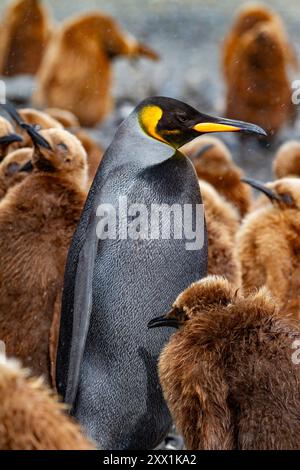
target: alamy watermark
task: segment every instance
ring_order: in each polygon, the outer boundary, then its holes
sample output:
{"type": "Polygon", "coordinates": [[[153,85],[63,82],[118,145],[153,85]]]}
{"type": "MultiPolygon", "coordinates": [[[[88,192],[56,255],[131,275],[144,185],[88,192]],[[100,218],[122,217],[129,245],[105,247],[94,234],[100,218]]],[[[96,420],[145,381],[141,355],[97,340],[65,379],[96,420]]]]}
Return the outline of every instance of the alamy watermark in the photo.
{"type": "Polygon", "coordinates": [[[0,104],[6,104],[6,85],[4,81],[2,80],[0,80],[0,104]]]}
{"type": "Polygon", "coordinates": [[[294,341],[292,344],[291,348],[296,350],[293,352],[291,357],[292,359],[293,364],[298,365],[300,364],[300,339],[296,339],[298,340],[294,340],[294,341]]]}
{"type": "Polygon", "coordinates": [[[292,88],[294,91],[292,92],[292,96],[291,98],[292,102],[294,105],[298,105],[300,102],[300,80],[294,80],[292,83],[292,88]]]}
{"type": "Polygon", "coordinates": [[[125,240],[129,239],[134,240],[184,240],[186,250],[199,250],[203,247],[204,243],[205,224],[204,219],[204,209],[203,204],[172,204],[174,205],[152,203],[148,204],[133,203],[129,204],[126,196],[120,196],[117,205],[107,204],[99,204],[96,214],[99,219],[96,228],[97,237],[101,240],[109,239],[114,240],[125,240]]]}

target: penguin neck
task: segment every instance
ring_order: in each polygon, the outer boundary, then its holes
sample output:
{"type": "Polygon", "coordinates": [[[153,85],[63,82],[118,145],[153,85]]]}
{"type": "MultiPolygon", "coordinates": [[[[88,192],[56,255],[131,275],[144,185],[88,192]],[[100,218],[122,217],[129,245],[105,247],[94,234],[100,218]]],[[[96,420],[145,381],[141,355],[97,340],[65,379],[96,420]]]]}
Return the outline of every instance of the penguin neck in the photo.
{"type": "Polygon", "coordinates": [[[144,168],[159,164],[167,160],[176,155],[179,156],[180,154],[176,149],[147,135],[142,129],[139,123],[137,114],[134,110],[123,122],[118,129],[114,139],[110,147],[112,151],[114,160],[121,164],[130,162],[144,168]]]}

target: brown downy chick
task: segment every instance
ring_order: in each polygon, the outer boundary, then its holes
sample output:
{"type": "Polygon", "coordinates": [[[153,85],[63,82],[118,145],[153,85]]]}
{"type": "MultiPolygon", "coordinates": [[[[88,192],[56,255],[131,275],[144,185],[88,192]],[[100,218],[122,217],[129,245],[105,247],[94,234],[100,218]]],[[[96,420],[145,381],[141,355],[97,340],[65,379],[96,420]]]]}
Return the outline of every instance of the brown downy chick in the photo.
{"type": "MultiPolygon", "coordinates": [[[[57,120],[52,117],[45,112],[41,111],[31,108],[24,108],[17,110],[22,119],[24,123],[30,124],[34,126],[38,126],[39,129],[46,129],[55,128],[62,129],[63,127],[61,123],[57,120]]],[[[26,131],[17,125],[18,131],[22,136],[23,139],[22,146],[33,146],[32,140],[26,131]]]]}
{"type": "Polygon", "coordinates": [[[268,133],[268,140],[272,139],[284,125],[294,121],[296,114],[296,109],[291,99],[291,88],[287,70],[287,59],[283,43],[276,27],[272,22],[257,25],[241,37],[236,54],[236,59],[231,65],[231,76],[228,84],[226,116],[233,118],[254,122],[264,128],[268,133]]]}
{"type": "Polygon", "coordinates": [[[200,183],[201,193],[204,206],[208,240],[208,274],[222,275],[237,286],[240,284],[240,271],[237,257],[235,251],[235,236],[239,226],[239,217],[237,211],[221,196],[217,192],[210,184],[202,180],[200,183]]]}
{"type": "MultiPolygon", "coordinates": [[[[87,153],[88,163],[89,183],[91,184],[95,175],[103,155],[103,151],[100,147],[81,127],[73,129],[69,129],[80,141],[87,153]]],[[[17,111],[25,123],[37,126],[41,129],[57,128],[62,129],[63,125],[60,121],[46,112],[44,112],[31,108],[24,108],[17,111]]],[[[26,145],[27,146],[33,145],[31,139],[26,130],[19,126],[18,125],[18,130],[23,139],[22,146],[26,145]]]]}
{"type": "Polygon", "coordinates": [[[291,314],[300,319],[300,299],[299,295],[300,283],[300,179],[296,178],[284,178],[265,185],[250,179],[245,180],[248,184],[261,191],[268,197],[271,202],[254,211],[245,219],[237,236],[237,248],[241,266],[242,282],[242,288],[245,293],[254,292],[262,286],[266,286],[277,301],[282,311],[286,314],[291,314]]]}
{"type": "Polygon", "coordinates": [[[98,168],[102,158],[104,152],[100,145],[87,133],[84,129],[80,128],[80,124],[79,121],[75,115],[69,111],[57,108],[48,108],[46,111],[50,116],[57,120],[66,128],[70,130],[81,142],[87,153],[88,158],[89,172],[89,179],[90,185],[93,180],[98,168]]]}
{"type": "MultiPolygon", "coordinates": [[[[72,236],[79,219],[86,196],[87,170],[86,153],[77,138],[65,130],[59,129],[44,130],[39,133],[34,129],[30,130],[35,146],[32,162],[33,171],[19,184],[10,190],[0,204],[0,247],[1,269],[0,296],[0,338],[5,341],[8,355],[18,358],[37,375],[49,376],[49,333],[51,324],[59,309],[66,256],[72,236]]],[[[56,348],[52,345],[56,335],[50,345],[50,349],[56,348]]]]}
{"type": "Polygon", "coordinates": [[[25,147],[25,148],[18,149],[8,154],[0,164],[0,200],[4,197],[8,190],[25,179],[28,175],[28,171],[26,171],[26,164],[32,157],[33,149],[25,147]]]}
{"type": "Polygon", "coordinates": [[[0,115],[0,163],[4,157],[12,151],[18,148],[19,145],[24,143],[22,136],[14,131],[13,127],[10,122],[6,119],[0,115]]]}
{"type": "Polygon", "coordinates": [[[42,108],[49,107],[60,107],[73,112],[84,126],[91,127],[102,121],[113,108],[113,100],[111,94],[112,75],[111,62],[114,57],[124,55],[130,57],[144,56],[154,60],[158,59],[157,54],[145,45],[141,44],[129,34],[122,31],[114,19],[98,12],[81,15],[67,21],[63,24],[59,33],[53,38],[45,56],[38,75],[38,87],[34,97],[34,103],[42,108]]]}
{"type": "Polygon", "coordinates": [[[230,151],[224,143],[215,137],[209,136],[204,136],[188,144],[184,148],[184,153],[192,160],[199,178],[207,181],[227,200],[234,205],[242,217],[248,212],[251,204],[251,192],[249,188],[242,184],[240,180],[244,175],[243,171],[233,162],[230,151]]]}
{"type": "MultiPolygon", "coordinates": [[[[279,179],[287,177],[300,177],[300,142],[295,140],[290,140],[281,145],[278,150],[273,161],[273,172],[276,179],[279,179]]],[[[263,207],[271,203],[269,198],[263,194],[255,199],[251,207],[252,211],[263,207]]]]}
{"type": "Polygon", "coordinates": [[[64,109],[58,108],[47,108],[45,111],[47,114],[62,124],[63,127],[67,129],[74,128],[78,128],[80,127],[80,123],[78,119],[75,115],[75,114],[71,112],[64,109]]]}
{"type": "Polygon", "coordinates": [[[0,39],[0,74],[10,76],[21,74],[35,74],[39,67],[49,39],[51,27],[48,13],[40,0],[17,0],[10,3],[5,13],[1,28],[0,39]]]}
{"type": "Polygon", "coordinates": [[[273,171],[277,179],[287,177],[300,177],[300,142],[295,140],[290,140],[281,145],[276,154],[273,163],[273,171]]]}
{"type": "Polygon", "coordinates": [[[84,130],[79,128],[80,129],[73,129],[72,131],[77,138],[79,139],[85,150],[87,154],[88,164],[88,172],[89,186],[92,183],[98,168],[101,162],[104,152],[100,145],[84,130]]]}
{"type": "Polygon", "coordinates": [[[224,42],[222,53],[223,66],[223,70],[226,81],[231,82],[231,68],[233,63],[238,60],[240,43],[242,36],[258,25],[267,22],[267,23],[272,22],[275,26],[279,36],[282,40],[288,61],[295,67],[297,66],[297,59],[294,51],[288,40],[285,29],[280,17],[273,11],[264,5],[259,3],[247,3],[241,7],[230,31],[224,42]]]}
{"type": "Polygon", "coordinates": [[[0,450],[91,450],[95,448],[83,434],[79,426],[66,414],[64,405],[58,402],[57,398],[43,383],[42,379],[33,378],[28,376],[28,372],[20,367],[17,361],[0,356],[0,450]]]}
{"type": "Polygon", "coordinates": [[[196,450],[266,450],[300,449],[299,433],[300,429],[300,368],[292,359],[294,341],[300,339],[300,323],[279,315],[275,303],[264,288],[253,296],[245,297],[226,280],[219,277],[209,276],[186,289],[176,300],[171,311],[165,316],[152,320],[149,324],[150,328],[166,326],[178,328],[159,357],[159,375],[164,395],[178,430],[183,435],[187,449],[196,450]]]}

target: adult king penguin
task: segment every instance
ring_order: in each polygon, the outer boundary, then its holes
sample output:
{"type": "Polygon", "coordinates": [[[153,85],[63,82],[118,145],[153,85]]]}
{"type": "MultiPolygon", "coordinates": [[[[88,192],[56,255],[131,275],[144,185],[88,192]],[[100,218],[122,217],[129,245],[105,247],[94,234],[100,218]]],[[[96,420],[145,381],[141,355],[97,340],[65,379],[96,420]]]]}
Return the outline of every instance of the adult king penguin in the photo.
{"type": "MultiPolygon", "coordinates": [[[[207,248],[205,224],[202,216],[200,231],[204,242],[195,249],[187,249],[188,236],[176,238],[172,229],[169,239],[150,239],[142,234],[134,240],[121,234],[114,239],[98,239],[96,232],[100,217],[96,210],[102,204],[108,204],[116,211],[122,196],[127,196],[127,207],[133,208],[132,204],[142,204],[150,214],[153,204],[177,205],[184,209],[188,205],[194,208],[192,222],[196,222],[196,206],[201,204],[199,185],[193,166],[177,149],[205,132],[242,131],[266,135],[262,129],[252,124],[204,115],[182,102],[164,97],[153,97],[142,101],[120,126],[98,169],[70,248],[66,267],[56,371],[57,388],[59,392],[72,407],[72,413],[102,449],[150,449],[155,447],[166,434],[171,422],[167,407],[163,399],[156,372],[159,353],[171,334],[171,330],[154,334],[146,328],[150,319],[166,310],[175,297],[190,284],[206,275],[207,267],[207,248]]],[[[119,225],[125,221],[119,213],[119,225]]]]}

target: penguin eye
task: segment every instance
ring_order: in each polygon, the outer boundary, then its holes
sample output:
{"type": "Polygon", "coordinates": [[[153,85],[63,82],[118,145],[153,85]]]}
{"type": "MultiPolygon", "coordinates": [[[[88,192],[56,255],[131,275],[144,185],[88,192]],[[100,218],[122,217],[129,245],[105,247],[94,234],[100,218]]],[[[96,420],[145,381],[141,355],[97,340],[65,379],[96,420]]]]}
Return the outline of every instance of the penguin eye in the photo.
{"type": "Polygon", "coordinates": [[[285,204],[290,205],[294,203],[294,201],[292,197],[292,196],[287,193],[284,193],[280,195],[280,196],[282,200],[285,204]]]}
{"type": "Polygon", "coordinates": [[[177,113],[177,118],[179,122],[184,123],[188,121],[188,116],[186,114],[180,113],[178,115],[177,113]]]}

